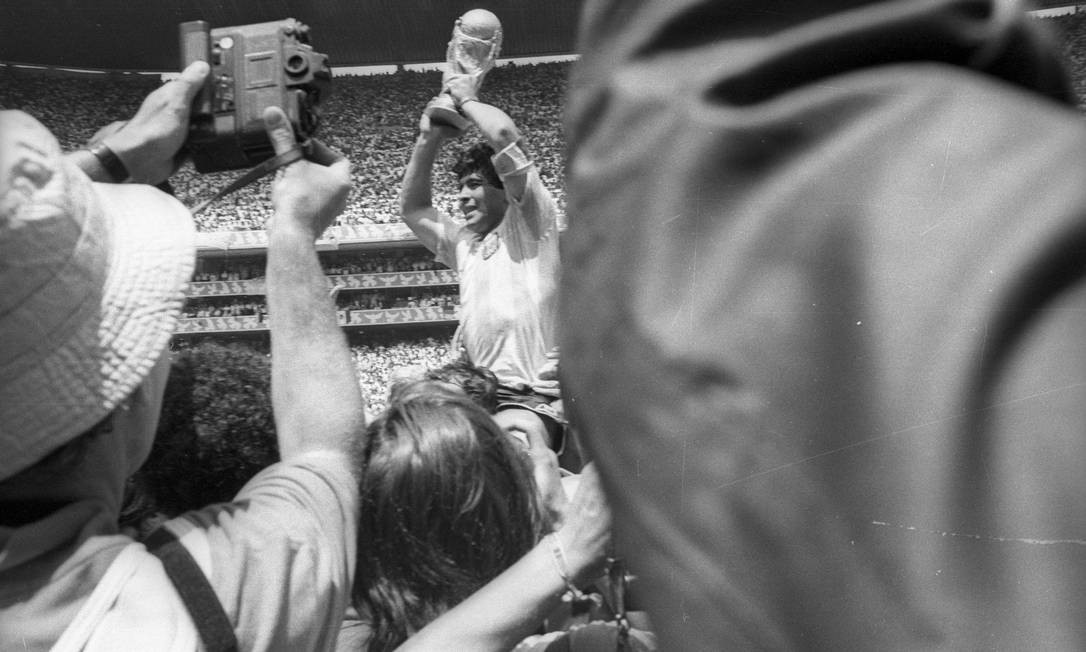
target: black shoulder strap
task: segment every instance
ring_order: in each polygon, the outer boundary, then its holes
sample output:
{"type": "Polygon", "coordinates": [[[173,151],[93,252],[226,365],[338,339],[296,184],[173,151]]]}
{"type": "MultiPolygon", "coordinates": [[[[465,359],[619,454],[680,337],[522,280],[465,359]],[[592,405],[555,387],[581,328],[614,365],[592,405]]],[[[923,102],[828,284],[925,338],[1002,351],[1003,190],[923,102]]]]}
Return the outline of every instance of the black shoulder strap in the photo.
{"type": "Polygon", "coordinates": [[[164,527],[160,527],[150,534],[144,543],[149,551],[161,560],[168,576],[180,595],[196,626],[207,652],[236,652],[238,646],[232,625],[207,578],[187,550],[173,534],[164,527]]]}

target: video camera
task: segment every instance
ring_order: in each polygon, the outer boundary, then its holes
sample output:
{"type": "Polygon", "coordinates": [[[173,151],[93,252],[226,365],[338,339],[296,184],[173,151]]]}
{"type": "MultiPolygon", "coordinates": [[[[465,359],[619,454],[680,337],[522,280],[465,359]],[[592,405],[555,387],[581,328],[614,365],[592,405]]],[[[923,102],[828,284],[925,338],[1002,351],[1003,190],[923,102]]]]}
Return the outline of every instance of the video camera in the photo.
{"type": "Polygon", "coordinates": [[[182,68],[197,60],[207,61],[211,68],[208,80],[194,101],[185,146],[200,173],[251,167],[275,155],[265,131],[262,115],[265,108],[276,105],[284,110],[299,141],[314,135],[320,123],[320,103],[331,91],[331,72],[326,55],[315,52],[309,43],[309,27],[292,18],[279,21],[211,29],[206,21],[191,21],[180,24],[180,36],[182,68]]]}

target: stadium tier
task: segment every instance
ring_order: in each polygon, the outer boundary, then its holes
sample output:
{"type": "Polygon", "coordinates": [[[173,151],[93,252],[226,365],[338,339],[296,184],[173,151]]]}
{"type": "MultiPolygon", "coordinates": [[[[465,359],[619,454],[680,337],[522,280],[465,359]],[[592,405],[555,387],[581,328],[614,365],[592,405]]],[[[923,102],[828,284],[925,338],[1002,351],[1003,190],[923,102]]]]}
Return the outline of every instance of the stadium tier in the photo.
{"type": "MultiPolygon", "coordinates": [[[[397,201],[404,168],[417,132],[419,113],[440,86],[440,72],[402,70],[392,74],[336,76],[330,97],[323,103],[318,138],[346,155],[352,163],[353,189],[338,224],[349,227],[400,224],[397,201]]],[[[0,67],[0,108],[19,108],[35,116],[54,132],[64,147],[74,149],[83,145],[101,126],[134,113],[143,97],[158,83],[157,79],[131,75],[113,75],[60,77],[34,70],[0,67]]],[[[483,95],[509,111],[525,137],[543,180],[564,209],[564,144],[561,121],[569,62],[556,62],[516,66],[512,64],[495,68],[489,73],[483,95]]],[[[199,231],[217,233],[261,230],[271,211],[265,178],[217,201],[196,217],[199,231]]],[[[193,207],[239,176],[242,172],[197,173],[190,165],[183,166],[170,180],[177,198],[193,207]]],[[[438,188],[437,205],[455,215],[455,180],[448,176],[434,179],[438,188]]],[[[478,133],[468,132],[460,140],[478,138],[478,133]]],[[[451,157],[455,142],[444,150],[451,157]]]]}
{"type": "MultiPolygon", "coordinates": [[[[354,183],[347,210],[317,244],[329,275],[329,287],[340,287],[336,297],[341,325],[356,338],[370,338],[376,332],[399,331],[408,342],[447,341],[456,326],[458,303],[456,274],[435,263],[399,218],[397,199],[408,154],[417,132],[419,112],[440,85],[440,73],[402,70],[392,74],[335,77],[332,95],[325,102],[318,137],[350,158],[354,183]],[[383,258],[414,261],[414,268],[384,270],[372,262],[383,258]]],[[[262,282],[266,236],[262,226],[271,213],[266,178],[215,202],[196,217],[198,233],[198,266],[177,339],[242,337],[256,344],[268,333],[262,282]]],[[[0,107],[25,109],[53,130],[66,148],[79,148],[99,127],[135,111],[143,97],[158,83],[157,79],[131,75],[57,77],[43,71],[1,68],[0,107]]],[[[524,133],[543,180],[564,209],[561,113],[569,62],[497,67],[488,76],[485,94],[508,109],[524,133]]],[[[184,204],[194,206],[237,177],[241,172],[199,174],[187,164],[170,179],[173,191],[184,204]]],[[[455,216],[455,178],[435,178],[439,188],[436,204],[455,216]]]]}
{"type": "MultiPolygon", "coordinates": [[[[397,201],[404,170],[417,131],[419,112],[440,85],[440,73],[402,70],[389,74],[335,77],[332,94],[325,102],[318,137],[350,158],[354,183],[346,212],[318,243],[331,291],[334,287],[340,320],[351,341],[371,410],[383,408],[390,368],[409,366],[437,367],[455,356],[448,346],[457,321],[458,303],[456,273],[437,264],[400,220],[397,201]]],[[[239,340],[257,348],[267,348],[267,324],[262,281],[266,237],[262,226],[271,213],[266,178],[213,204],[198,216],[198,265],[174,347],[184,347],[203,338],[239,340]]],[[[100,126],[134,113],[143,97],[159,83],[156,77],[123,74],[63,76],[58,72],[0,66],[0,109],[19,108],[36,116],[56,134],[65,148],[81,147],[100,126]]],[[[489,74],[484,94],[510,113],[522,130],[544,182],[565,210],[562,111],[570,62],[495,67],[489,74]]],[[[1062,42],[1076,93],[1086,98],[1086,13],[1078,12],[1043,19],[1062,42]]],[[[241,174],[237,172],[199,174],[187,164],[170,180],[175,193],[184,204],[194,206],[241,174]]],[[[450,176],[435,179],[437,207],[455,215],[455,180],[450,176]]]]}

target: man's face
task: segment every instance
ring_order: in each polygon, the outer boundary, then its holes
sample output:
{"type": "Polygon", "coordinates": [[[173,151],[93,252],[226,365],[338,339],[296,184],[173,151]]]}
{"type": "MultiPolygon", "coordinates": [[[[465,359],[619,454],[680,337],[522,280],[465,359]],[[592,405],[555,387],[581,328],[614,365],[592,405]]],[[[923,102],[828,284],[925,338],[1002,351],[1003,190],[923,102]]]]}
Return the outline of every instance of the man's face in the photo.
{"type": "Polygon", "coordinates": [[[483,235],[494,229],[503,219],[507,205],[507,201],[504,191],[488,183],[483,176],[478,173],[472,173],[460,179],[460,191],[458,197],[459,204],[465,219],[465,226],[476,234],[483,235]]]}

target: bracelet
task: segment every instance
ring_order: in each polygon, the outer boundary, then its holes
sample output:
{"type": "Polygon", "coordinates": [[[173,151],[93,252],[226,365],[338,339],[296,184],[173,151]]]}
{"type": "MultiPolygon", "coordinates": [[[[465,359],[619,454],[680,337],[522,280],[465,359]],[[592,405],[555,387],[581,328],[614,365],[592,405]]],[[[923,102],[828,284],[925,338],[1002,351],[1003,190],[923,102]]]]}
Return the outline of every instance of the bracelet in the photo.
{"type": "Polygon", "coordinates": [[[572,601],[579,601],[587,599],[585,595],[580,591],[572,581],[567,560],[564,549],[560,541],[555,533],[550,533],[544,538],[550,538],[551,542],[551,549],[552,557],[559,575],[567,587],[567,593],[572,601]]]}
{"type": "Polygon", "coordinates": [[[112,180],[116,183],[121,183],[127,180],[130,176],[129,172],[124,164],[114,151],[102,142],[87,146],[87,151],[94,155],[112,180]]]}

